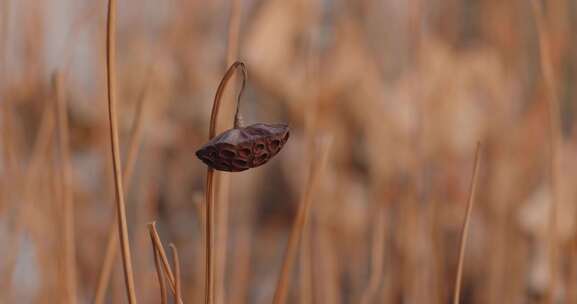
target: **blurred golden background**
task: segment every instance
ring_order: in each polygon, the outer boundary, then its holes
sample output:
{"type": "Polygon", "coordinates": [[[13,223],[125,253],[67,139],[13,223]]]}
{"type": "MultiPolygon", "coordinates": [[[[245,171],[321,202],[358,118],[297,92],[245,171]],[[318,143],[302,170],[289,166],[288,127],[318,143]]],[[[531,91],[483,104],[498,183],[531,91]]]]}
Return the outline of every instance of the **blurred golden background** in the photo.
{"type": "MultiPolygon", "coordinates": [[[[331,1],[279,0],[185,1],[117,0],[116,73],[120,151],[126,169],[124,184],[136,292],[139,303],[159,303],[159,289],[147,224],[155,220],[163,243],[175,243],[180,255],[183,303],[201,303],[204,293],[203,226],[206,167],[194,154],[207,140],[212,100],[221,77],[235,59],[246,63],[249,78],[240,109],[246,123],[289,123],[292,135],[283,150],[264,166],[239,173],[219,174],[216,198],[215,271],[215,303],[272,303],[290,234],[302,202],[311,203],[289,282],[287,304],[452,303],[459,253],[459,242],[466,211],[477,142],[483,143],[465,256],[460,303],[577,303],[577,187],[576,76],[577,68],[577,5],[575,1],[421,0],[335,0],[331,1]]],[[[120,254],[116,254],[108,281],[102,270],[116,213],[106,96],[106,1],[36,0],[0,0],[0,303],[127,303],[120,254]]],[[[232,127],[234,85],[229,85],[219,120],[219,132],[232,127]]]]}

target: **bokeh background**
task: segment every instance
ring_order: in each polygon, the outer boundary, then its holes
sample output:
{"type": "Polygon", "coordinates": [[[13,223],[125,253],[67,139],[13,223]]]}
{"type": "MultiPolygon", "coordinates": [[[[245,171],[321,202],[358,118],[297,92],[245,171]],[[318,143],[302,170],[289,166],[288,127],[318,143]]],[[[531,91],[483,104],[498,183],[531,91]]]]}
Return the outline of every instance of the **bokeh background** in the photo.
{"type": "MultiPolygon", "coordinates": [[[[291,0],[189,1],[120,0],[118,4],[117,59],[120,141],[123,161],[134,160],[132,176],[126,182],[129,229],[139,303],[159,303],[158,288],[146,223],[155,220],[164,243],[173,242],[180,250],[184,302],[201,302],[203,290],[202,208],[206,168],[193,154],[206,141],[213,94],[228,64],[237,58],[247,63],[249,80],[240,108],[246,122],[287,122],[292,136],[282,151],[264,167],[223,176],[217,206],[217,303],[271,303],[289,234],[305,189],[310,185],[312,206],[292,276],[288,303],[451,303],[462,228],[477,141],[483,144],[476,200],[472,215],[464,267],[462,303],[573,303],[577,303],[577,244],[576,225],[577,135],[576,129],[577,3],[567,0],[542,1],[542,10],[548,53],[541,52],[535,18],[530,1],[468,0],[362,0],[291,0]],[[552,86],[548,86],[541,63],[543,53],[550,64],[552,86]],[[322,153],[329,153],[325,166],[314,167],[322,153]],[[319,170],[316,184],[308,180],[309,170],[319,170]],[[137,148],[128,156],[133,140],[137,148]]],[[[105,69],[105,1],[50,0],[0,0],[0,40],[0,303],[70,303],[68,274],[74,267],[77,303],[93,303],[112,225],[116,220],[106,104],[105,69]],[[57,107],[58,96],[67,103],[57,107]],[[68,122],[62,129],[63,113],[68,122]]],[[[104,303],[126,303],[121,263],[116,257],[104,303]]],[[[219,124],[220,131],[232,126],[233,96],[230,89],[219,124]]]]}

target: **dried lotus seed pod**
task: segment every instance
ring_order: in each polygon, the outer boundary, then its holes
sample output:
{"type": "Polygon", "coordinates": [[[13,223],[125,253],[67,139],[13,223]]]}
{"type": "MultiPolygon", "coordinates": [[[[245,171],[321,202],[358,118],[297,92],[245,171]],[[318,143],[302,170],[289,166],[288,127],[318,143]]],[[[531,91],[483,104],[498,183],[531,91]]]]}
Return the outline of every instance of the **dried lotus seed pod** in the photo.
{"type": "Polygon", "coordinates": [[[196,152],[197,157],[210,167],[216,170],[234,172],[239,172],[262,165],[269,160],[280,151],[288,139],[290,134],[288,125],[284,124],[273,124],[258,123],[245,127],[241,127],[230,129],[216,136],[196,152]]]}

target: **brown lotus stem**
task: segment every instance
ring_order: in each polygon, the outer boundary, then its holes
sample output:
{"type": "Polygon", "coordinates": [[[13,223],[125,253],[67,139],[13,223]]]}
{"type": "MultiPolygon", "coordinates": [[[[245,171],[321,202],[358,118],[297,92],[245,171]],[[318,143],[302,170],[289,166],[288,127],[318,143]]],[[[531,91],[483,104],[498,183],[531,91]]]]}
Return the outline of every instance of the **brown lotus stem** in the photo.
{"type": "Polygon", "coordinates": [[[217,89],[212,108],[210,124],[209,139],[212,139],[216,134],[216,124],[217,120],[223,93],[226,86],[236,69],[240,68],[243,76],[240,90],[237,97],[237,101],[236,110],[234,118],[234,127],[236,128],[240,127],[241,121],[239,110],[240,104],[240,100],[246,84],[246,79],[248,78],[246,66],[243,62],[235,61],[229,68],[226,72],[217,89]]]}
{"type": "MultiPolygon", "coordinates": [[[[205,213],[205,231],[206,235],[205,242],[205,304],[212,304],[214,299],[214,273],[213,240],[213,230],[214,196],[213,194],[214,170],[208,166],[207,172],[206,185],[206,195],[205,200],[206,204],[205,213]]],[[[236,112],[234,120],[234,125],[236,129],[240,124],[239,111],[240,100],[246,83],[247,75],[246,67],[243,62],[236,61],[229,67],[219,85],[216,92],[211,113],[209,136],[209,140],[215,137],[217,120],[223,93],[226,86],[236,69],[240,68],[243,75],[241,86],[237,98],[237,103],[236,112]]]]}

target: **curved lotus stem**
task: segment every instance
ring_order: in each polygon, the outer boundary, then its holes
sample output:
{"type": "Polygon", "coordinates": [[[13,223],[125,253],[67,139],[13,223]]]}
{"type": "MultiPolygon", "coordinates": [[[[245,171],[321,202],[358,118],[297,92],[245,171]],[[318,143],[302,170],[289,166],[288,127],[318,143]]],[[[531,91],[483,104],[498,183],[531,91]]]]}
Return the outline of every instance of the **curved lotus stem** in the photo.
{"type": "MultiPolygon", "coordinates": [[[[205,201],[206,205],[205,212],[205,234],[206,232],[205,246],[205,304],[212,304],[214,300],[214,261],[212,244],[213,234],[213,204],[214,200],[213,193],[214,171],[210,166],[207,170],[205,201]]],[[[209,136],[209,140],[215,137],[216,133],[216,124],[217,120],[223,93],[226,86],[236,69],[240,68],[243,75],[242,83],[237,98],[237,106],[234,121],[234,127],[238,128],[240,124],[239,103],[246,83],[247,75],[246,67],[244,63],[236,61],[229,67],[219,85],[216,92],[211,113],[209,136]]]]}
{"type": "Polygon", "coordinates": [[[237,101],[236,110],[234,118],[234,127],[236,128],[240,126],[240,113],[239,115],[240,100],[245,87],[247,77],[247,70],[244,62],[236,61],[229,67],[219,85],[216,92],[213,104],[211,115],[209,134],[209,139],[212,139],[216,134],[216,124],[220,107],[221,102],[225,87],[235,71],[240,68],[243,76],[240,90],[237,97],[237,101]]]}

